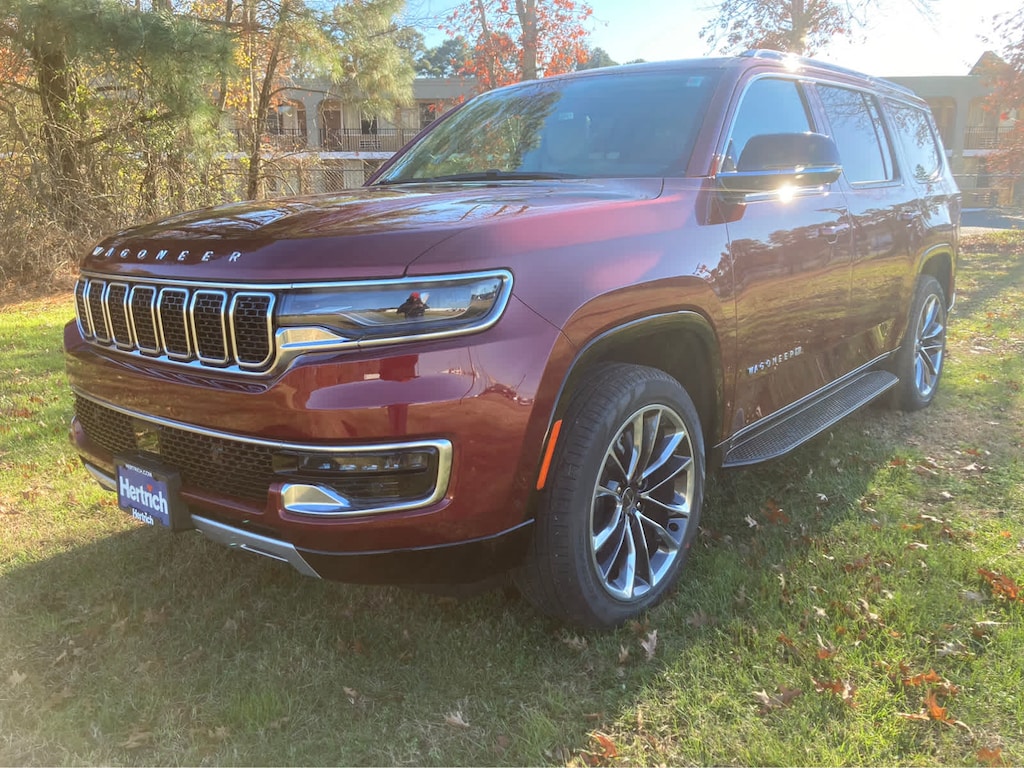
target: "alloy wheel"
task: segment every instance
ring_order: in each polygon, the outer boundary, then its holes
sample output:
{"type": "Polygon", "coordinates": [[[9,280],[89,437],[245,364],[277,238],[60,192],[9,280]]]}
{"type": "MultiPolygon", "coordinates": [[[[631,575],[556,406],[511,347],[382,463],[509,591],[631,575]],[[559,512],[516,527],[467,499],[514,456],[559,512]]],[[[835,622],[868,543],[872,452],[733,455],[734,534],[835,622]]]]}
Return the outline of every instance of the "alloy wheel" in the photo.
{"type": "Polygon", "coordinates": [[[591,549],[592,561],[601,584],[612,597],[627,602],[640,599],[661,582],[681,555],[694,499],[696,477],[691,439],[679,414],[666,405],[650,405],[637,411],[623,423],[606,451],[591,502],[591,549]]]}
{"type": "Polygon", "coordinates": [[[945,339],[945,316],[939,296],[931,293],[923,305],[917,323],[917,331],[915,339],[914,380],[917,391],[922,398],[929,397],[937,385],[943,362],[945,339]]]}

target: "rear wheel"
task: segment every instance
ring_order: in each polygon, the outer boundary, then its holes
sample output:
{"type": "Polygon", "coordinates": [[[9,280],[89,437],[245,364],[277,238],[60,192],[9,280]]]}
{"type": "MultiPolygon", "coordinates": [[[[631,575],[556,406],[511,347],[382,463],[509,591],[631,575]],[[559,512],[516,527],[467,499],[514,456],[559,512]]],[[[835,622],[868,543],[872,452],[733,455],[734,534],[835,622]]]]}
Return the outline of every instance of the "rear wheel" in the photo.
{"type": "Polygon", "coordinates": [[[703,440],[698,414],[689,396],[676,380],[658,369],[614,363],[598,368],[588,384],[575,396],[563,420],[564,425],[538,513],[530,553],[515,577],[522,591],[539,610],[580,626],[606,628],[620,624],[658,603],[676,581],[696,531],[703,497],[705,466],[703,440]]]}
{"type": "Polygon", "coordinates": [[[893,406],[908,411],[918,410],[929,405],[935,396],[945,361],[946,315],[946,297],[941,285],[933,276],[925,275],[918,282],[903,342],[895,357],[895,372],[900,381],[893,391],[893,406]]]}

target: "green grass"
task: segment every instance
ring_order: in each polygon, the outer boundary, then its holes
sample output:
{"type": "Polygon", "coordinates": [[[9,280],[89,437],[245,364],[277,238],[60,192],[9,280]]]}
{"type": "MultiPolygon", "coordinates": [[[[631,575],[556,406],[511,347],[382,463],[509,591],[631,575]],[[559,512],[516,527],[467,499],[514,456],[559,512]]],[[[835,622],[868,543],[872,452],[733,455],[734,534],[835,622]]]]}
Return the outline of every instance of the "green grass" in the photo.
{"type": "Polygon", "coordinates": [[[0,307],[0,763],[5,764],[785,764],[1024,764],[1024,604],[995,596],[979,568],[1024,582],[1024,239],[1005,238],[965,249],[945,379],[934,407],[912,415],[870,407],[783,460],[711,480],[700,538],[676,594],[638,624],[611,633],[578,635],[536,616],[522,600],[499,592],[460,602],[392,588],[359,587],[308,580],[271,561],[229,551],[191,534],[174,536],[135,524],[82,471],[66,439],[71,402],[62,377],[60,326],[73,312],[67,296],[0,307]],[[945,708],[949,722],[905,718],[927,712],[927,700],[945,708]],[[934,669],[933,682],[903,683],[934,669]]]}

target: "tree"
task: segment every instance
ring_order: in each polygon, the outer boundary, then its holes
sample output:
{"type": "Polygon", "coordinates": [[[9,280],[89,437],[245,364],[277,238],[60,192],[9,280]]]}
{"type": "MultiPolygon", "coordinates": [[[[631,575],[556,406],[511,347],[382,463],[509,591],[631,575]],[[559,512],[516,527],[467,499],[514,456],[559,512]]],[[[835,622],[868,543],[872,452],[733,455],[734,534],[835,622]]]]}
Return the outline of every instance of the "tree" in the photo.
{"type": "Polygon", "coordinates": [[[999,150],[989,160],[989,170],[1011,177],[1024,177],[1024,9],[998,17],[995,21],[994,31],[1004,42],[1001,61],[994,61],[985,74],[993,86],[993,92],[989,100],[990,107],[1000,115],[1004,124],[1009,124],[1007,132],[1000,137],[999,150]],[[1015,109],[1016,115],[1011,121],[1015,109]]]}
{"type": "MultiPolygon", "coordinates": [[[[727,53],[750,49],[767,48],[804,55],[812,55],[822,49],[835,37],[849,36],[855,28],[864,26],[867,9],[878,5],[878,0],[723,0],[719,6],[718,13],[700,32],[701,37],[708,40],[712,48],[727,53]]],[[[927,16],[930,0],[909,0],[921,12],[927,16]]]]}
{"type": "Polygon", "coordinates": [[[416,61],[416,71],[418,75],[431,78],[452,77],[457,76],[473,55],[469,45],[462,35],[446,39],[441,45],[426,49],[416,61]]]}
{"type": "Polygon", "coordinates": [[[242,149],[247,158],[246,195],[251,199],[259,196],[263,180],[264,137],[267,132],[269,114],[281,103],[283,92],[300,76],[327,75],[349,102],[362,102],[368,111],[385,111],[411,99],[412,56],[400,43],[411,43],[394,20],[403,7],[403,0],[345,0],[328,11],[299,0],[192,0],[190,12],[233,33],[241,76],[223,77],[219,101],[235,118],[242,149]]]}
{"type": "Polygon", "coordinates": [[[447,21],[446,31],[452,36],[463,35],[474,44],[470,59],[459,73],[475,77],[480,90],[488,90],[506,84],[569,72],[587,60],[589,52],[586,42],[589,34],[585,24],[592,14],[591,6],[576,0],[467,0],[453,10],[447,21]]]}
{"type": "Polygon", "coordinates": [[[586,70],[619,65],[602,47],[593,47],[589,52],[587,60],[581,64],[577,66],[577,70],[586,70]]]}
{"type": "Polygon", "coordinates": [[[103,192],[107,183],[96,174],[102,166],[95,153],[103,148],[125,150],[124,142],[138,147],[141,137],[172,124],[183,127],[206,107],[204,81],[226,61],[230,51],[220,36],[194,21],[165,13],[143,12],[112,0],[0,0],[0,46],[18,65],[1,67],[12,80],[0,83],[0,91],[14,90],[31,96],[39,110],[31,123],[20,117],[10,97],[0,99],[15,133],[28,143],[39,140],[46,172],[34,178],[51,214],[72,226],[83,218],[83,205],[103,192]]]}

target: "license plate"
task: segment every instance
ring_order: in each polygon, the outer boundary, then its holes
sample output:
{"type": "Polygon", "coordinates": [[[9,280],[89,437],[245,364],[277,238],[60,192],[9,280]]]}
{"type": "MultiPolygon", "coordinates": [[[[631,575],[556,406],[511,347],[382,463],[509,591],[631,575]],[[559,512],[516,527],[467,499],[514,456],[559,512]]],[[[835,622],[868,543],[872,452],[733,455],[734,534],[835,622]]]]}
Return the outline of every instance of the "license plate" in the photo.
{"type": "Polygon", "coordinates": [[[143,457],[133,456],[118,456],[116,460],[116,476],[119,507],[141,522],[150,525],[158,525],[176,530],[182,530],[192,527],[188,508],[179,497],[180,481],[178,473],[143,457]]]}

